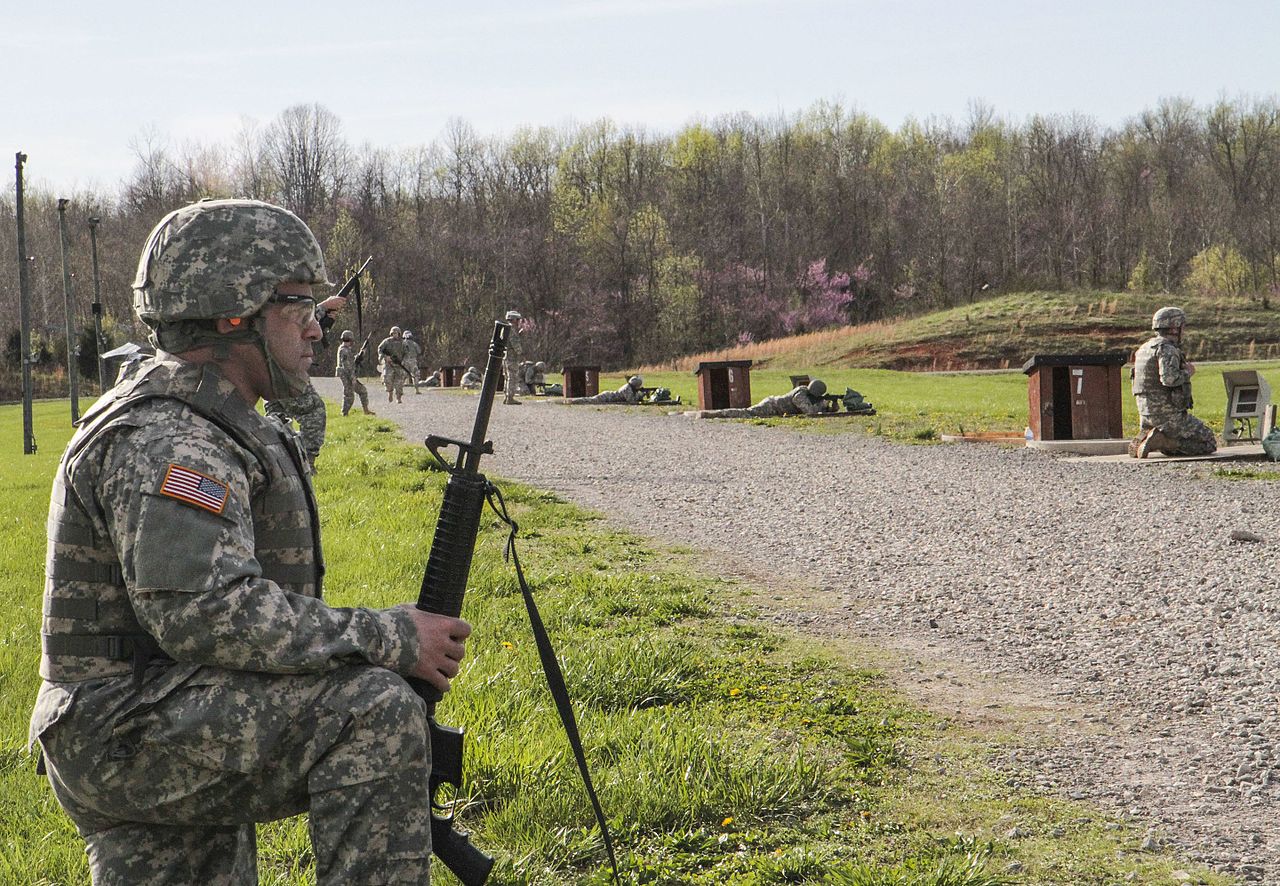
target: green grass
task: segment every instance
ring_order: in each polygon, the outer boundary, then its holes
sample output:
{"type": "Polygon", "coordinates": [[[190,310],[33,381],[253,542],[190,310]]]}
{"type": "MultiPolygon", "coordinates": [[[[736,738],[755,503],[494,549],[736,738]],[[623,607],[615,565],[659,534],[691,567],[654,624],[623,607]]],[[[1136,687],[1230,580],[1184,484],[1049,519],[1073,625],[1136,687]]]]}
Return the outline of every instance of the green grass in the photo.
{"type": "MultiPolygon", "coordinates": [[[[994,432],[1021,433],[1028,423],[1028,377],[1019,370],[980,372],[923,373],[877,369],[854,369],[799,365],[785,369],[767,368],[750,372],[752,402],[791,390],[790,375],[806,374],[825,381],[830,392],[839,393],[852,386],[876,407],[876,416],[825,417],[818,419],[778,418],[749,420],[764,424],[793,426],[820,433],[869,433],[902,442],[937,442],[943,434],[994,432]]],[[[1280,360],[1199,364],[1193,380],[1194,412],[1220,434],[1227,404],[1222,377],[1224,370],[1259,369],[1274,391],[1280,394],[1280,360]]],[[[691,373],[670,371],[647,371],[644,377],[646,385],[668,387],[684,401],[681,407],[644,406],[640,409],[697,409],[697,380],[691,373]]],[[[1121,367],[1124,433],[1127,437],[1137,433],[1138,421],[1134,399],[1129,394],[1128,367],[1121,367]]],[[[599,382],[602,390],[617,388],[626,378],[622,375],[604,374],[599,382]]]]}
{"type": "MultiPolygon", "coordinates": [[[[1180,866],[1209,884],[1229,881],[1161,854],[1137,850],[1143,833],[1090,807],[1032,791],[992,766],[993,740],[907,704],[875,670],[862,669],[845,651],[776,630],[757,617],[757,590],[706,575],[685,551],[661,551],[540,490],[503,482],[513,516],[521,523],[522,556],[574,697],[594,777],[620,849],[625,883],[752,884],[815,883],[930,886],[984,886],[1017,883],[1165,883],[1180,866]]],[[[463,671],[438,711],[442,722],[468,727],[464,822],[477,843],[498,855],[493,884],[607,883],[602,846],[542,677],[514,576],[502,560],[500,525],[486,516],[464,614],[475,626],[463,671]]],[[[45,509],[56,458],[70,431],[64,402],[36,403],[38,455],[21,455],[21,409],[0,407],[0,606],[6,617],[0,653],[0,883],[86,883],[82,845],[23,751],[28,709],[35,694],[45,509]]],[[[325,526],[328,598],[336,605],[388,606],[415,596],[444,482],[424,449],[405,443],[388,422],[362,416],[340,419],[333,410],[317,488],[325,526]]],[[[260,873],[263,884],[312,883],[304,824],[292,819],[260,828],[260,873]]],[[[438,883],[454,881],[437,865],[438,883]]]]}

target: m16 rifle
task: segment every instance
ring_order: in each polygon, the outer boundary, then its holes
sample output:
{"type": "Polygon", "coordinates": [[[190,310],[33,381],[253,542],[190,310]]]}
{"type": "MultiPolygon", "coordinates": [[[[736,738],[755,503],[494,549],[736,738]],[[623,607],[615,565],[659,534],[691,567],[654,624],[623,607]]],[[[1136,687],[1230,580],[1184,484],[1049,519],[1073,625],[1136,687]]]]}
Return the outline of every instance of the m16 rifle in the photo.
{"type": "MultiPolygon", "coordinates": [[[[481,456],[494,451],[486,435],[511,326],[499,320],[494,327],[470,441],[464,441],[429,435],[424,444],[449,475],[417,605],[422,610],[456,618],[460,615],[482,514],[486,502],[510,529],[506,552],[513,563],[532,624],[539,653],[554,700],[566,730],[598,822],[616,880],[617,867],[609,831],[593,788],[560,668],[520,566],[514,543],[518,527],[508,514],[500,492],[478,469],[481,456]],[[440,451],[454,445],[458,450],[457,460],[450,462],[440,451]]],[[[435,707],[443,695],[426,681],[410,680],[412,687],[426,701],[432,756],[430,783],[433,852],[467,886],[483,885],[494,863],[492,858],[471,843],[467,834],[454,830],[452,811],[437,799],[437,792],[446,784],[458,789],[462,782],[463,729],[442,726],[435,720],[435,707]]]]}
{"type": "MultiPolygon", "coordinates": [[[[360,277],[372,261],[372,256],[369,256],[355,273],[348,278],[334,296],[346,298],[353,297],[355,302],[357,325],[357,334],[362,333],[362,299],[360,285],[360,277]]],[[[327,313],[319,321],[322,331],[322,345],[327,347],[329,331],[337,321],[333,313],[327,313]]]]}
{"type": "Polygon", "coordinates": [[[360,348],[357,352],[354,358],[354,365],[357,370],[361,368],[367,357],[367,348],[373,334],[371,333],[365,337],[365,338],[360,348]]]}

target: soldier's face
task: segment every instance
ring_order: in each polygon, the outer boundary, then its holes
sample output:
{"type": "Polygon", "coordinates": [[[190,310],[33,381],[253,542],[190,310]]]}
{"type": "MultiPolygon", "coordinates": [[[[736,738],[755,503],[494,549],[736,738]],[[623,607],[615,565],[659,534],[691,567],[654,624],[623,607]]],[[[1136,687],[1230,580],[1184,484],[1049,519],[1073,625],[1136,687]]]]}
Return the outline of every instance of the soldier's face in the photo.
{"type": "Polygon", "coordinates": [[[284,373],[305,383],[308,378],[308,370],[314,357],[312,343],[322,337],[321,327],[315,317],[315,306],[312,298],[312,288],[309,284],[283,283],[275,288],[278,295],[294,296],[304,299],[293,303],[269,303],[264,309],[266,343],[272,358],[284,373]]]}

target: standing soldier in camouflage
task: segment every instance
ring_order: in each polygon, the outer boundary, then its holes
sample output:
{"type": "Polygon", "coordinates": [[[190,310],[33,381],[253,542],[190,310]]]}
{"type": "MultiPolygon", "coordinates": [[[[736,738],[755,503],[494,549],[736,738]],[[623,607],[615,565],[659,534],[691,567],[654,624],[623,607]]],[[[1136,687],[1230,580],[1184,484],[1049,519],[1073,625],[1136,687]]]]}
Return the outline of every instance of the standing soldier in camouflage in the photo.
{"type": "Polygon", "coordinates": [[[1217,449],[1215,433],[1201,421],[1188,412],[1192,406],[1191,381],[1196,366],[1187,360],[1181,346],[1187,316],[1179,307],[1165,306],[1156,311],[1152,320],[1152,329],[1157,333],[1137,350],[1131,382],[1140,418],[1140,433],[1129,443],[1130,456],[1144,459],[1154,450],[1169,455],[1208,455],[1217,449]]]}
{"type": "Polygon", "coordinates": [[[702,416],[708,418],[733,418],[774,417],[792,415],[817,415],[831,410],[823,398],[827,391],[825,383],[819,379],[813,379],[806,385],[796,387],[786,394],[768,397],[753,406],[745,408],[732,408],[702,411],[702,416]]]}
{"type": "Polygon", "coordinates": [[[389,331],[389,335],[379,343],[377,351],[383,367],[383,380],[388,396],[388,402],[402,402],[403,386],[407,373],[404,367],[404,344],[400,326],[392,326],[389,331]]]}
{"type": "Polygon", "coordinates": [[[515,394],[522,383],[519,367],[518,321],[522,320],[522,315],[516,311],[510,309],[505,316],[505,321],[511,325],[506,351],[503,358],[504,378],[504,398],[503,403],[509,405],[519,405],[520,401],[516,399],[515,394]]]}
{"type": "Polygon", "coordinates": [[[308,812],[317,883],[428,883],[431,840],[428,794],[430,756],[424,704],[403,676],[421,677],[443,691],[457,673],[470,626],[405,605],[388,609],[330,608],[321,598],[323,563],[316,506],[295,439],[255,412],[258,399],[296,397],[306,389],[317,325],[312,288],[328,282],[319,246],[306,224],[285,209],[248,199],[198,202],[166,215],[147,239],[135,284],[134,306],[161,351],[140,363],[86,413],[58,468],[51,497],[39,693],[29,726],[55,795],[83,838],[95,884],[257,883],[254,824],[308,812]]]}
{"type": "Polygon", "coordinates": [[[361,355],[357,352],[354,342],[354,335],[351,330],[343,330],[340,337],[341,342],[337,352],[336,376],[341,379],[343,387],[342,415],[346,416],[352,408],[356,394],[359,396],[363,413],[371,415],[375,414],[369,409],[367,388],[357,376],[357,361],[361,355]]]}
{"type": "Polygon", "coordinates": [[[420,372],[419,359],[422,353],[422,346],[414,339],[411,330],[404,330],[402,335],[404,351],[404,366],[413,385],[415,394],[420,394],[419,385],[420,372]]]}

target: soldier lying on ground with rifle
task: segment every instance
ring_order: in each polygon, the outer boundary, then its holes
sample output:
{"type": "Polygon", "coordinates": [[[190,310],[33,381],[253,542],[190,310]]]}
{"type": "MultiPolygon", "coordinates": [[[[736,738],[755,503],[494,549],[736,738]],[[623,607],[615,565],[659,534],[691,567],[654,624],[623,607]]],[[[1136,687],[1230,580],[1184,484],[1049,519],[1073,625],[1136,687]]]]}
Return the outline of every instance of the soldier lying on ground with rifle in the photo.
{"type": "Polygon", "coordinates": [[[826,397],[827,391],[826,384],[819,379],[813,379],[806,385],[798,385],[786,394],[769,397],[750,407],[744,408],[729,408],[703,411],[701,416],[709,418],[735,418],[772,417],[790,415],[818,415],[835,411],[835,407],[827,403],[826,397]]]}
{"type": "Polygon", "coordinates": [[[143,250],[135,287],[135,308],[161,351],[137,363],[86,413],[55,474],[50,508],[40,690],[29,725],[55,795],[84,840],[95,884],[257,883],[254,823],[308,813],[318,884],[428,883],[433,827],[428,803],[433,780],[426,705],[407,677],[443,694],[459,671],[470,627],[455,615],[407,605],[386,609],[332,608],[321,599],[323,564],[317,508],[296,438],[254,411],[259,399],[295,396],[305,390],[315,340],[314,287],[327,283],[321,249],[305,223],[283,208],[245,199],[195,202],[161,219],[143,250]]]}

